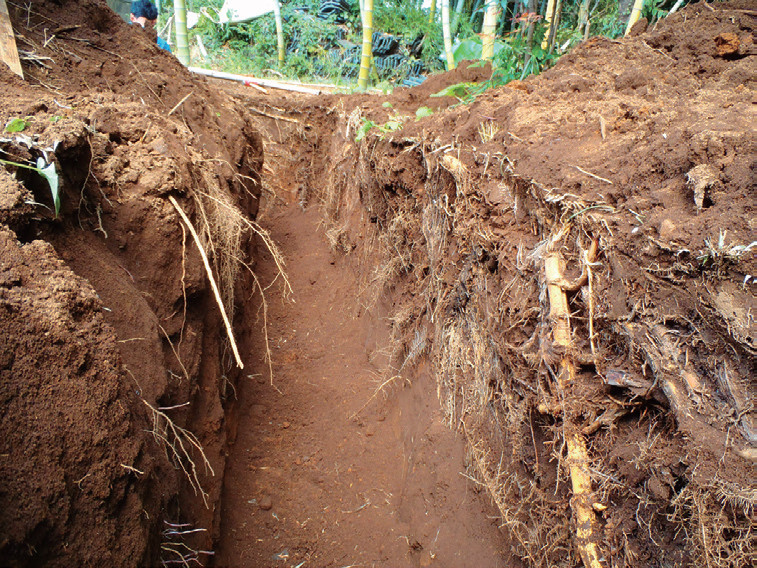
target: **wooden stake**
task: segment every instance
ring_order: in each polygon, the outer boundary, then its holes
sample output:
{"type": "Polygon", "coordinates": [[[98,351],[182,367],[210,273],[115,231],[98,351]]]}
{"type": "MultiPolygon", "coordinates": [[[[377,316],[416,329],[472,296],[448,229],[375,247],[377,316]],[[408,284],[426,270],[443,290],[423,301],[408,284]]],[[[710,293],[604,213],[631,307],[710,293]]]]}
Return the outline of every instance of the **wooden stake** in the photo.
{"type": "MultiPolygon", "coordinates": [[[[597,542],[599,535],[596,518],[593,508],[593,493],[589,467],[589,459],[584,438],[569,418],[564,416],[565,439],[568,451],[567,462],[571,479],[573,496],[570,503],[575,515],[576,525],[575,542],[586,568],[604,568],[597,542]]],[[[570,353],[571,335],[570,315],[566,293],[558,284],[564,281],[564,261],[558,252],[550,252],[545,259],[545,270],[550,306],[549,316],[553,327],[553,345],[562,350],[563,354],[558,375],[558,388],[564,393],[568,385],[575,380],[576,368],[570,353]]]]}
{"type": "Polygon", "coordinates": [[[0,0],[0,57],[9,67],[12,71],[23,79],[24,77],[16,45],[15,38],[6,3],[6,0],[0,0]]]}
{"type": "Polygon", "coordinates": [[[169,200],[179,214],[189,230],[201,255],[215,298],[220,310],[237,364],[240,369],[244,369],[233,334],[232,328],[226,313],[221,296],[219,291],[207,256],[200,241],[199,237],[189,219],[183,210],[173,196],[169,196],[169,200]]]}

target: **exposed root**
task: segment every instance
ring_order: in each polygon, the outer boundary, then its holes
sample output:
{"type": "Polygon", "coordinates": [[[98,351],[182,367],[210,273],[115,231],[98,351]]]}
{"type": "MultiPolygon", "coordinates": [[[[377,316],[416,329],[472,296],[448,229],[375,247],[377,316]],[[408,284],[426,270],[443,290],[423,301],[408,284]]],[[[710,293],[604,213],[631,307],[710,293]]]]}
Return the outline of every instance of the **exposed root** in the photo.
{"type": "Polygon", "coordinates": [[[149,408],[152,414],[153,426],[151,433],[157,442],[163,445],[169,460],[179,469],[183,471],[195,493],[201,495],[206,508],[209,508],[209,494],[203,490],[199,477],[197,466],[191,455],[195,452],[199,452],[206,474],[209,470],[211,475],[215,475],[214,471],[204,452],[201,444],[193,433],[176,425],[165,413],[155,408],[143,399],[143,403],[149,408]]]}
{"type": "Polygon", "coordinates": [[[169,196],[169,200],[175,208],[187,226],[194,239],[200,253],[202,257],[205,268],[225,325],[228,337],[230,341],[237,365],[241,369],[244,367],[233,335],[233,331],[228,316],[227,318],[225,307],[219,291],[206,253],[203,247],[199,237],[189,219],[173,196],[169,196]]]}
{"type": "MultiPolygon", "coordinates": [[[[575,543],[586,568],[600,568],[605,566],[604,557],[599,549],[598,542],[600,538],[596,515],[592,507],[594,500],[588,454],[584,438],[569,418],[564,416],[565,441],[568,453],[567,460],[572,486],[571,506],[575,515],[575,543]]],[[[545,259],[545,272],[549,297],[553,342],[556,346],[567,350],[571,345],[571,333],[570,318],[566,294],[560,283],[563,279],[563,261],[559,253],[550,252],[545,259]]],[[[564,398],[567,386],[575,380],[575,363],[570,355],[566,350],[561,361],[557,381],[561,399],[564,398]]]]}

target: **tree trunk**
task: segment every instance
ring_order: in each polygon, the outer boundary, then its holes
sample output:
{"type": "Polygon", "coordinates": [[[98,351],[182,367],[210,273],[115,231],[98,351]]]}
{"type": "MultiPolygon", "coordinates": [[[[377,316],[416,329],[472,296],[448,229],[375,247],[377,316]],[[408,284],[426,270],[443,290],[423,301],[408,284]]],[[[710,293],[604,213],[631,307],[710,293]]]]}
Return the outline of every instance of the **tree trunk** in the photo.
{"type": "Polygon", "coordinates": [[[633,5],[636,0],[618,0],[618,10],[617,19],[618,23],[622,22],[626,22],[630,14],[633,5]]]}
{"type": "Polygon", "coordinates": [[[556,0],[548,0],[545,15],[546,28],[544,37],[541,46],[541,47],[544,50],[548,49],[550,37],[552,32],[552,24],[555,16],[556,0]]]}
{"type": "Polygon", "coordinates": [[[429,17],[429,23],[433,23],[434,19],[435,19],[436,7],[437,0],[431,0],[430,10],[429,17]]]}
{"type": "Polygon", "coordinates": [[[578,19],[578,28],[577,28],[579,32],[584,31],[588,21],[589,5],[589,0],[582,0],[579,10],[578,19]]]}
{"type": "MultiPolygon", "coordinates": [[[[533,39],[535,24],[534,22],[530,22],[527,24],[526,41],[526,50],[524,60],[524,74],[527,64],[529,63],[531,56],[531,52],[533,45],[533,39]]],[[[529,0],[528,5],[528,12],[535,13],[536,9],[536,0],[529,0]]]]}
{"type": "Polygon", "coordinates": [[[556,0],[556,5],[555,9],[554,16],[551,27],[549,37],[549,43],[548,50],[550,53],[553,51],[556,40],[556,35],[559,28],[561,18],[562,0],[556,0]]]}
{"type": "Polygon", "coordinates": [[[451,25],[451,36],[457,33],[458,28],[461,16],[465,2],[465,0],[457,0],[454,11],[453,19],[451,25]]]}

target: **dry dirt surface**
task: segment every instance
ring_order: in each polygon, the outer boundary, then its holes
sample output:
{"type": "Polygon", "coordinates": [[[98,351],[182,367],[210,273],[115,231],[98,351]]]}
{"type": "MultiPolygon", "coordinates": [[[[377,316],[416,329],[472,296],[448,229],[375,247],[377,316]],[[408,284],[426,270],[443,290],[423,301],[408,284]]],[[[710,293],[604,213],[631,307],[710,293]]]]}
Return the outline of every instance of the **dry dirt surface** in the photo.
{"type": "Polygon", "coordinates": [[[182,563],[227,566],[467,566],[746,567],[755,562],[757,427],[755,413],[755,217],[757,73],[753,4],[745,1],[695,5],[624,40],[589,39],[540,76],[487,91],[468,104],[432,95],[450,84],[488,80],[489,67],[464,67],[391,95],[286,96],[192,77],[143,30],[125,25],[101,1],[8,3],[27,80],[0,68],[3,86],[0,123],[23,119],[23,131],[0,133],[0,159],[17,163],[52,162],[62,182],[57,216],[48,185],[36,172],[12,165],[0,169],[0,564],[14,566],[170,566],[182,563]],[[200,250],[207,255],[220,301],[216,299],[200,250]],[[434,113],[416,120],[421,105],[434,113]]]}

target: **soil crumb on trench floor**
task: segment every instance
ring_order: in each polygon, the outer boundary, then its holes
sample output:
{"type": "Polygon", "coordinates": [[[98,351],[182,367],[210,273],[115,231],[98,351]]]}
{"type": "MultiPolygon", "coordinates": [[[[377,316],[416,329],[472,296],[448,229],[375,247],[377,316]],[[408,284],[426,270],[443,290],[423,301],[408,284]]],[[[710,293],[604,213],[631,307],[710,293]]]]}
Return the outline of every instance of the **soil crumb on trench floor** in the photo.
{"type": "MultiPolygon", "coordinates": [[[[285,302],[273,287],[268,293],[268,314],[274,381],[270,384],[262,336],[256,350],[260,354],[249,379],[239,388],[238,417],[225,478],[220,545],[215,562],[222,566],[473,566],[480,567],[513,566],[489,506],[461,474],[465,470],[463,444],[443,423],[432,376],[421,369],[411,383],[400,378],[373,396],[387,378],[388,335],[386,322],[358,305],[357,279],[348,259],[334,255],[318,228],[318,213],[289,206],[270,217],[267,226],[287,258],[293,300],[285,302]]],[[[269,254],[259,250],[259,273],[269,281],[276,275],[269,254]]]]}

